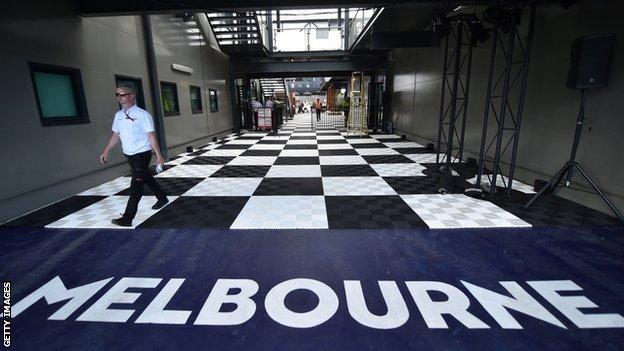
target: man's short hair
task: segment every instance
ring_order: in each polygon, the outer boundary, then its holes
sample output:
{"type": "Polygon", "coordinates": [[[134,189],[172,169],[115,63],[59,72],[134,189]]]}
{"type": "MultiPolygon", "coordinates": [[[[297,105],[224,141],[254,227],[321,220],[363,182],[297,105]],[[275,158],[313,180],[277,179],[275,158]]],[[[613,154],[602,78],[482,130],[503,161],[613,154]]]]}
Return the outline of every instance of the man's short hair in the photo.
{"type": "Polygon", "coordinates": [[[121,83],[116,86],[116,88],[121,88],[128,92],[129,93],[133,95],[135,95],[136,94],[135,89],[132,85],[125,83],[121,83]]]}

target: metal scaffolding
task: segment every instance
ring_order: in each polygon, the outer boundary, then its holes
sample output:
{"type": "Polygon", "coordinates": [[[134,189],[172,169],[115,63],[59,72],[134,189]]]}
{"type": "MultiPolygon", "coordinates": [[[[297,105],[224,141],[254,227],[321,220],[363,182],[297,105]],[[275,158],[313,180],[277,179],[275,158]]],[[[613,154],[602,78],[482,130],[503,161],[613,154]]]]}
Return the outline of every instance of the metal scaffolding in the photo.
{"type": "Polygon", "coordinates": [[[464,141],[472,61],[472,55],[474,44],[474,38],[470,35],[468,25],[468,15],[459,15],[449,18],[451,29],[445,40],[445,48],[440,108],[437,147],[436,165],[444,174],[451,176],[451,163],[458,160],[462,161],[464,146],[464,141]]]}
{"type": "Polygon", "coordinates": [[[500,184],[510,193],[512,189],[523,109],[526,93],[528,70],[535,20],[535,2],[531,3],[529,24],[524,33],[520,32],[518,20],[522,9],[518,7],[506,8],[498,8],[498,14],[492,34],[493,39],[487,92],[484,116],[482,138],[479,157],[476,183],[478,187],[490,185],[489,193],[492,197],[496,192],[496,186],[500,184]],[[482,182],[482,176],[488,177],[487,181],[482,182]],[[493,128],[488,129],[490,122],[493,128]]]}

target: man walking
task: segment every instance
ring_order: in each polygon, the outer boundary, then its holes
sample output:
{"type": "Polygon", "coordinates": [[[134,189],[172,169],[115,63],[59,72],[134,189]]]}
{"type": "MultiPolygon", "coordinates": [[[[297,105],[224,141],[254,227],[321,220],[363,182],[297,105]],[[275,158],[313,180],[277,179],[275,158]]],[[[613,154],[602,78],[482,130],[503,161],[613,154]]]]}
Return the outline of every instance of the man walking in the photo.
{"type": "Polygon", "coordinates": [[[149,113],[135,104],[135,89],[129,84],[119,84],[115,94],[122,109],[115,114],[112,129],[113,133],[107,145],[100,156],[100,163],[106,164],[110,150],[121,140],[123,152],[132,170],[132,176],[130,190],[130,196],[125,211],[121,217],[110,221],[117,226],[132,227],[132,221],[136,215],[139,202],[143,194],[143,184],[147,185],[157,197],[157,202],[151,208],[155,210],[159,209],[166,205],[169,201],[161,188],[155,180],[149,170],[152,149],[156,154],[156,163],[162,167],[164,162],[155,133],[153,118],[149,113]]]}
{"type": "Polygon", "coordinates": [[[316,112],[316,117],[317,121],[320,121],[322,108],[322,104],[319,98],[318,97],[314,105],[316,112]]]}

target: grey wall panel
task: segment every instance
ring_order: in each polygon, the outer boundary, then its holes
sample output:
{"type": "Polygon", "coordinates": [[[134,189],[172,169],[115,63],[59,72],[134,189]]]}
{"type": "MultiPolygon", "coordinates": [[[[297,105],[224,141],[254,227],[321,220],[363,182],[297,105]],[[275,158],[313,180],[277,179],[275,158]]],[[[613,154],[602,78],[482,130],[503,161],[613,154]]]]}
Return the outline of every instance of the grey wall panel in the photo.
{"type": "MultiPolygon", "coordinates": [[[[154,108],[149,91],[149,80],[140,16],[130,16],[95,18],[78,18],[71,13],[71,2],[57,2],[51,12],[46,5],[29,9],[28,16],[0,21],[0,47],[4,48],[0,60],[0,92],[2,97],[3,113],[0,129],[0,160],[8,167],[0,167],[0,178],[4,180],[0,192],[0,222],[110,180],[128,171],[119,146],[111,152],[109,167],[99,165],[98,157],[110,137],[112,119],[119,106],[114,98],[115,74],[141,78],[147,109],[152,113],[154,108]],[[45,127],[41,125],[28,65],[28,61],[78,68],[81,72],[90,123],[85,124],[45,127]]],[[[187,143],[197,144],[198,139],[207,139],[213,134],[231,130],[228,57],[216,50],[208,50],[203,46],[190,46],[183,26],[165,16],[154,16],[158,71],[161,80],[172,81],[178,85],[181,116],[165,118],[165,128],[168,144],[176,153],[187,143]],[[189,84],[201,86],[203,95],[203,114],[190,114],[189,84]],[[209,113],[207,86],[220,90],[220,108],[218,113],[209,113]],[[170,66],[173,61],[193,68],[195,72],[190,76],[172,72],[170,66]]]]}
{"type": "MultiPolygon", "coordinates": [[[[571,43],[578,35],[616,33],[616,38],[608,87],[588,90],[585,127],[578,152],[577,159],[604,191],[611,196],[620,208],[624,208],[624,164],[620,163],[624,142],[620,136],[624,131],[624,98],[624,32],[624,23],[618,17],[617,4],[605,0],[580,2],[566,10],[555,4],[543,4],[538,7],[524,114],[519,145],[516,175],[520,180],[531,184],[535,178],[547,179],[559,169],[569,157],[579,105],[579,91],[565,88],[566,76],[570,64],[569,57],[571,43]]],[[[422,142],[437,140],[443,53],[443,47],[437,48],[401,49],[393,51],[392,69],[394,77],[392,109],[396,128],[422,142]],[[413,101],[406,97],[413,90],[413,101]],[[412,76],[417,82],[410,88],[412,76]],[[412,119],[411,124],[403,119],[412,119]]],[[[480,147],[491,47],[491,40],[484,44],[479,44],[474,51],[465,146],[468,156],[477,156],[480,147]]],[[[560,194],[598,209],[606,211],[599,199],[591,194],[565,189],[560,194]]],[[[528,24],[528,10],[523,15],[523,26],[528,24]]]]}

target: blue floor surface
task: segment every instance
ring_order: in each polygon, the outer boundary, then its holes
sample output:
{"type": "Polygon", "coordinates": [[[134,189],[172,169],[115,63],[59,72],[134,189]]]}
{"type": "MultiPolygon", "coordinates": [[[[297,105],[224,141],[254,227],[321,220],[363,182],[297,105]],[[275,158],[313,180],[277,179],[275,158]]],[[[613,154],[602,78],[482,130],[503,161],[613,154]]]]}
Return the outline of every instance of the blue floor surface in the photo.
{"type": "MultiPolygon", "coordinates": [[[[11,343],[14,350],[130,350],[178,349],[189,350],[440,350],[449,349],[499,350],[518,349],[559,349],[615,350],[624,348],[624,328],[580,328],[532,288],[526,281],[571,280],[583,290],[558,293],[563,296],[587,296],[598,308],[581,308],[583,314],[624,314],[624,233],[621,226],[579,228],[489,229],[440,231],[418,230],[252,230],[248,231],[176,230],[57,230],[34,228],[0,228],[0,278],[11,283],[11,303],[14,309],[21,300],[58,276],[68,289],[110,278],[114,278],[64,320],[47,320],[70,300],[49,304],[40,299],[11,320],[11,343]],[[292,327],[276,321],[274,304],[267,306],[264,301],[270,290],[279,284],[295,278],[313,279],[328,286],[338,298],[337,310],[313,327],[292,327]],[[436,281],[456,288],[471,301],[467,311],[490,328],[471,329],[450,315],[442,315],[448,329],[429,328],[405,281],[436,281]],[[196,319],[218,279],[248,279],[257,283],[259,290],[251,297],[257,309],[240,325],[196,325],[196,319]],[[514,281],[567,328],[562,328],[512,310],[508,310],[523,329],[504,329],[464,286],[462,281],[505,295],[510,295],[498,282],[514,281]],[[360,281],[369,311],[378,315],[386,314],[386,306],[377,281],[395,281],[409,312],[408,320],[393,329],[374,329],[359,322],[349,313],[344,284],[348,280],[360,281]],[[76,320],[123,277],[159,278],[156,288],[129,288],[127,292],[139,293],[135,302],[110,304],[108,310],[130,310],[127,322],[97,322],[76,320]],[[192,312],[183,325],[134,323],[172,277],[186,279],[166,306],[166,310],[184,310],[192,312]]],[[[296,315],[328,306],[309,290],[297,289],[286,295],[283,305],[296,315]]],[[[239,305],[228,303],[221,306],[220,312],[235,312],[239,305]]],[[[435,302],[449,298],[440,292],[429,292],[435,302]]],[[[233,288],[227,294],[235,296],[243,291],[233,288]]]]}

